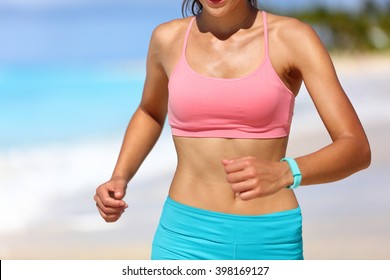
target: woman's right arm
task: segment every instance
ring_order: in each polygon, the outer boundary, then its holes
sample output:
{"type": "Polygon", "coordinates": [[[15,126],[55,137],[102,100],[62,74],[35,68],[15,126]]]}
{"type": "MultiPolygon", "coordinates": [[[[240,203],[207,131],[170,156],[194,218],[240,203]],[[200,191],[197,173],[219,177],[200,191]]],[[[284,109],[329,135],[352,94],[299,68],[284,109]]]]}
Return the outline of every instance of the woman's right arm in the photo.
{"type": "Polygon", "coordinates": [[[168,79],[161,60],[164,52],[164,38],[157,27],[151,38],[147,60],[146,73],[146,78],[141,103],[131,119],[127,128],[119,156],[114,171],[110,180],[97,188],[95,198],[96,204],[100,214],[106,222],[114,222],[118,220],[128,205],[123,201],[128,183],[135,174],[157,141],[163,128],[167,112],[168,88],[168,79]]]}

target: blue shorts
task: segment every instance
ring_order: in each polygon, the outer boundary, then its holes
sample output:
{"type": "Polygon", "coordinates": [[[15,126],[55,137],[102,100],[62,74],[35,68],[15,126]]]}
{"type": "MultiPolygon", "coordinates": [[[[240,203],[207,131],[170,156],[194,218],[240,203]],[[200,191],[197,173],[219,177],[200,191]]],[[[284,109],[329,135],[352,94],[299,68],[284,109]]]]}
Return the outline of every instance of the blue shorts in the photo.
{"type": "Polygon", "coordinates": [[[176,202],[168,197],[165,203],[159,225],[155,234],[152,247],[151,260],[258,260],[262,259],[271,260],[303,260],[302,223],[301,208],[261,215],[238,215],[209,211],[189,206],[176,202]]]}

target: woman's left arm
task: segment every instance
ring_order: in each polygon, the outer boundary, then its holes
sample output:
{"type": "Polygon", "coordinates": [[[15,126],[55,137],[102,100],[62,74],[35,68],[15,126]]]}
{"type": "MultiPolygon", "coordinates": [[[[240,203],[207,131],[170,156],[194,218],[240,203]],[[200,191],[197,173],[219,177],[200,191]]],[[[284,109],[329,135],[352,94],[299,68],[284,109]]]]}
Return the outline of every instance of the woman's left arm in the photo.
{"type": "Polygon", "coordinates": [[[358,171],[366,168],[370,165],[371,155],[369,143],[361,123],[352,105],[342,87],[339,81],[330,56],[315,32],[308,26],[302,23],[297,22],[296,36],[291,49],[294,53],[294,58],[293,65],[300,73],[317,110],[332,140],[331,144],[313,153],[301,157],[295,158],[302,173],[302,184],[305,185],[326,183],[342,179],[358,171]]]}

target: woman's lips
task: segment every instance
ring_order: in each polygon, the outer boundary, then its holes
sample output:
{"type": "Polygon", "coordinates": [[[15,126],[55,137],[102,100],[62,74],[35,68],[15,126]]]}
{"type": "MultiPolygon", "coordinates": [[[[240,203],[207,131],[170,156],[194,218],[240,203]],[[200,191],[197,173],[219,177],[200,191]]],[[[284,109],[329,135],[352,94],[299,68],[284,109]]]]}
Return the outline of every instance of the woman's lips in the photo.
{"type": "Polygon", "coordinates": [[[225,0],[208,0],[208,2],[210,2],[212,4],[219,4],[225,0]]]}

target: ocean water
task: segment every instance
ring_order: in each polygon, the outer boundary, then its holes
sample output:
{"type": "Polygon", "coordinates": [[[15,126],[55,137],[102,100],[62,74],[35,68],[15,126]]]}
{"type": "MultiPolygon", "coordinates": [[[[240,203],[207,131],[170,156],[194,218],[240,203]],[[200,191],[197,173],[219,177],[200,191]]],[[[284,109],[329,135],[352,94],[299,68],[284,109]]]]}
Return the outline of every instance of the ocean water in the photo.
{"type": "Polygon", "coordinates": [[[9,147],[36,145],[41,143],[71,141],[80,137],[99,137],[103,134],[107,135],[119,132],[123,127],[125,120],[129,118],[139,103],[143,85],[143,67],[137,65],[119,66],[115,67],[96,65],[82,66],[34,65],[32,66],[16,66],[0,68],[0,109],[1,113],[0,124],[1,133],[0,140],[0,151],[9,147]]]}
{"type": "MultiPolygon", "coordinates": [[[[126,200],[130,206],[126,214],[117,224],[106,225],[96,211],[93,196],[97,186],[109,179],[116,160],[127,123],[140,101],[144,79],[144,62],[130,61],[123,63],[89,64],[81,65],[25,65],[0,68],[0,213],[7,213],[0,216],[0,257],[14,256],[14,251],[26,247],[40,246],[45,249],[60,244],[75,246],[103,244],[115,244],[119,242],[150,243],[176,163],[174,149],[168,126],[166,126],[159,142],[130,184],[126,200]]],[[[388,79],[390,72],[389,64],[377,59],[372,61],[348,59],[337,61],[339,77],[371,139],[374,157],[371,169],[340,183],[331,185],[328,192],[325,188],[302,190],[297,194],[303,203],[302,208],[306,212],[307,232],[316,232],[312,236],[318,236],[318,216],[324,222],[321,226],[334,223],[345,225],[353,213],[363,218],[351,226],[340,230],[349,234],[353,227],[376,219],[377,230],[366,234],[371,239],[380,233],[381,241],[390,235],[390,226],[386,226],[390,211],[388,200],[390,196],[385,178],[390,162],[390,153],[386,144],[390,123],[390,86],[388,79]],[[368,190],[365,186],[370,182],[374,185],[368,190]],[[337,215],[338,221],[329,219],[337,215]],[[332,202],[335,208],[328,208],[332,202]]],[[[307,92],[303,88],[297,99],[289,151],[290,155],[301,155],[327,144],[329,140],[307,92]]],[[[317,239],[313,243],[319,244],[317,239]]]]}

